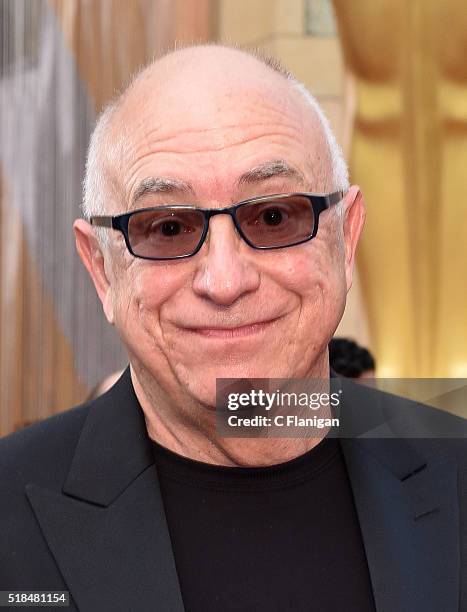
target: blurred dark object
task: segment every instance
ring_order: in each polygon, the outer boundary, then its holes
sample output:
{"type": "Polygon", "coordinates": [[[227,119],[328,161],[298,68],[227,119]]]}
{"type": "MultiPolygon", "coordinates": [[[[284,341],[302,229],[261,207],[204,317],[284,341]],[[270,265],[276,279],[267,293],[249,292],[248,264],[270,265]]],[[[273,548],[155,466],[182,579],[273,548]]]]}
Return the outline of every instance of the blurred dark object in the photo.
{"type": "Polygon", "coordinates": [[[329,345],[330,366],[336,373],[349,378],[369,378],[375,376],[375,362],[374,358],[368,349],[360,346],[354,341],[346,338],[333,338],[329,345]]]}

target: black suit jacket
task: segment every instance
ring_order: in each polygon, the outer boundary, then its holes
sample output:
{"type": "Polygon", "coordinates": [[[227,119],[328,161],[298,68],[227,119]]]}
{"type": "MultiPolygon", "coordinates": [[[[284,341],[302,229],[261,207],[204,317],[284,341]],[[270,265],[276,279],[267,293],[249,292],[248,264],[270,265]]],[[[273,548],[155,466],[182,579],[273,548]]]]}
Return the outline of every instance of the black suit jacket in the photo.
{"type": "MultiPolygon", "coordinates": [[[[84,612],[180,612],[184,609],[153,457],[142,413],[127,370],[114,387],[103,396],[94,401],[48,419],[0,440],[0,590],[69,590],[72,610],[84,612]]],[[[340,414],[350,438],[341,440],[361,527],[378,612],[458,612],[467,610],[466,560],[467,556],[467,464],[465,420],[446,415],[436,422],[459,428],[459,439],[401,439],[394,431],[402,428],[394,397],[353,386],[349,407],[344,403],[340,414]],[[362,420],[361,413],[366,405],[371,411],[362,420]],[[377,439],[368,433],[379,428],[377,439]]]]}

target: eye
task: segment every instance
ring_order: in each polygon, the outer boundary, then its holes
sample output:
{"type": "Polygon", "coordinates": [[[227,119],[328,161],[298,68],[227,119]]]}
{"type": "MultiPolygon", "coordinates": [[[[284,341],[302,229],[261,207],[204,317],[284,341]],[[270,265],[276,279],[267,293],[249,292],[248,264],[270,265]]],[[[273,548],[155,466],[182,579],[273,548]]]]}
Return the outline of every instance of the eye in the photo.
{"type": "Polygon", "coordinates": [[[260,217],[266,225],[276,226],[280,224],[287,219],[287,214],[282,210],[280,208],[272,206],[261,212],[260,217]]]}
{"type": "Polygon", "coordinates": [[[261,205],[257,206],[256,211],[254,206],[250,211],[252,215],[248,223],[250,225],[274,228],[283,226],[286,222],[290,220],[290,214],[291,212],[288,207],[282,204],[270,203],[266,203],[261,205]]]}
{"type": "Polygon", "coordinates": [[[165,237],[173,237],[182,234],[191,233],[195,231],[195,228],[192,227],[177,219],[170,218],[168,219],[158,219],[157,221],[153,221],[148,228],[148,234],[159,234],[165,237]]]}
{"type": "Polygon", "coordinates": [[[182,229],[180,223],[174,220],[169,220],[158,224],[158,228],[163,235],[168,236],[172,236],[176,235],[180,233],[182,229]]]}

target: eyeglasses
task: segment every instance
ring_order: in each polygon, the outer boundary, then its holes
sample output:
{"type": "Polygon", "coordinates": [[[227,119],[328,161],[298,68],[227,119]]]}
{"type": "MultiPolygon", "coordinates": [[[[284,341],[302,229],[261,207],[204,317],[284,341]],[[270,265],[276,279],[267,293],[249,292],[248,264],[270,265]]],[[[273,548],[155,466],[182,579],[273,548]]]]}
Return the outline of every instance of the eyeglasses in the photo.
{"type": "Polygon", "coordinates": [[[227,208],[217,209],[206,209],[185,205],[170,205],[145,208],[114,216],[91,216],[90,221],[93,226],[107,227],[122,232],[129,252],[137,258],[153,260],[167,260],[191,257],[201,249],[208,232],[210,218],[216,215],[225,214],[230,215],[239,234],[248,245],[255,249],[276,249],[289,247],[309,241],[317,235],[319,214],[344,198],[344,192],[339,191],[325,195],[318,195],[307,193],[298,193],[271,195],[249,199],[227,208]]]}

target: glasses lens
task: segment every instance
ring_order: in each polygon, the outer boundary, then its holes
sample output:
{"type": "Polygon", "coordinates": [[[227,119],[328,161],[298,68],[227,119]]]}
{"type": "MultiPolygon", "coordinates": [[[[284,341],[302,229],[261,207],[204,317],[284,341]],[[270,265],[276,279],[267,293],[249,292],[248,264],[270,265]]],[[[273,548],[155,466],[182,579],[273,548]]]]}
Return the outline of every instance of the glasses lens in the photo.
{"type": "Polygon", "coordinates": [[[134,214],[129,218],[128,233],[130,245],[135,255],[158,258],[169,258],[192,254],[196,249],[200,241],[203,230],[204,220],[202,213],[188,209],[165,207],[160,209],[151,211],[142,211],[134,214]]]}
{"type": "Polygon", "coordinates": [[[288,246],[305,240],[312,235],[314,227],[314,215],[312,206],[308,199],[302,196],[283,196],[285,197],[243,205],[237,209],[237,218],[242,231],[248,240],[256,247],[275,247],[288,246]]]}

